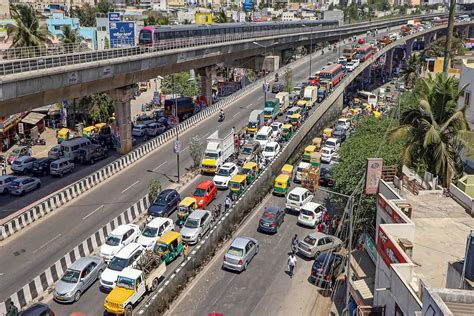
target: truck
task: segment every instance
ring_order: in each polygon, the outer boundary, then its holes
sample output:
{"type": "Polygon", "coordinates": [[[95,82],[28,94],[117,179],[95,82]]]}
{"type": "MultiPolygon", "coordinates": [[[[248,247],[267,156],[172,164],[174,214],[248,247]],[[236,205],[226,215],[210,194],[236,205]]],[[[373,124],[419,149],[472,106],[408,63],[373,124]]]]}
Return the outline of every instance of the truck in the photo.
{"type": "Polygon", "coordinates": [[[206,149],[204,153],[204,157],[201,163],[201,172],[205,174],[215,174],[220,167],[225,163],[225,161],[233,155],[235,151],[234,145],[234,141],[232,132],[230,132],[222,138],[219,138],[218,131],[217,130],[207,138],[208,143],[206,149]]]}
{"type": "Polygon", "coordinates": [[[317,95],[318,87],[314,86],[307,86],[304,91],[304,95],[302,100],[298,101],[298,106],[302,107],[306,107],[310,108],[316,103],[317,99],[317,95]]]}
{"type": "Polygon", "coordinates": [[[255,134],[264,124],[264,111],[262,110],[254,110],[250,113],[249,120],[247,127],[247,132],[251,135],[255,134]]]}
{"type": "Polygon", "coordinates": [[[266,121],[270,119],[276,119],[277,117],[280,113],[280,103],[279,99],[274,98],[269,100],[268,99],[265,103],[264,108],[264,120],[266,121]]]}
{"type": "Polygon", "coordinates": [[[280,108],[280,114],[282,114],[289,108],[290,104],[290,97],[288,92],[278,92],[280,93],[276,94],[276,98],[279,100],[280,108]]]}
{"type": "Polygon", "coordinates": [[[166,264],[154,250],[146,250],[140,260],[132,267],[128,267],[122,270],[117,279],[116,286],[107,296],[104,303],[104,307],[107,312],[113,314],[131,316],[135,305],[142,300],[143,296],[147,293],[155,291],[158,287],[160,281],[166,271],[166,264]]]}
{"type": "Polygon", "coordinates": [[[165,100],[164,108],[164,112],[166,116],[174,116],[176,113],[180,122],[187,119],[195,114],[195,105],[191,97],[180,97],[178,98],[169,99],[165,100]],[[174,110],[177,105],[177,111],[174,110]]]}

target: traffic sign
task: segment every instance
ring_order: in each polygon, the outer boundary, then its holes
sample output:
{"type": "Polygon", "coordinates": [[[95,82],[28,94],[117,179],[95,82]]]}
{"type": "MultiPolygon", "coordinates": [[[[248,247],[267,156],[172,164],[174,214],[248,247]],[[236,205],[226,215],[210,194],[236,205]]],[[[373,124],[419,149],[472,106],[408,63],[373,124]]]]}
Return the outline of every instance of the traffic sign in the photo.
{"type": "Polygon", "coordinates": [[[269,83],[264,83],[262,87],[263,91],[263,92],[267,92],[271,91],[269,89],[269,83]]]}
{"type": "Polygon", "coordinates": [[[18,133],[23,135],[24,133],[24,124],[20,122],[19,124],[18,122],[18,133]]]}
{"type": "Polygon", "coordinates": [[[174,144],[174,152],[175,154],[179,154],[181,150],[181,142],[178,140],[176,140],[174,144]]]}

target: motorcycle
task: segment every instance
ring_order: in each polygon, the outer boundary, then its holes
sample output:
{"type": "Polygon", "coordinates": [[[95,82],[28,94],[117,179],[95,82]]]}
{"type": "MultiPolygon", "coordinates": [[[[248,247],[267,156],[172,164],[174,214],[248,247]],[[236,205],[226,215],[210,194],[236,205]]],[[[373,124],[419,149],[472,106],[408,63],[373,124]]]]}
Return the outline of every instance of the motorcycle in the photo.
{"type": "Polygon", "coordinates": [[[224,113],[220,113],[219,116],[218,122],[223,122],[225,118],[225,114],[224,113]]]}
{"type": "Polygon", "coordinates": [[[37,140],[36,138],[35,145],[46,145],[46,143],[45,139],[41,138],[38,138],[37,140]]]}
{"type": "Polygon", "coordinates": [[[275,82],[278,82],[279,78],[279,76],[277,72],[275,75],[275,82]]]}

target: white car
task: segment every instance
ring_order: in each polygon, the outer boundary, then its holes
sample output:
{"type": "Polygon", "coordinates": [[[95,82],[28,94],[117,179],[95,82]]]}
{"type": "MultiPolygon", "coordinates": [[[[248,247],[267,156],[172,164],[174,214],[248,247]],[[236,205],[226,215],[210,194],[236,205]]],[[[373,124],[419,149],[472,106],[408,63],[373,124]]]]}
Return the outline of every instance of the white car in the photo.
{"type": "Polygon", "coordinates": [[[266,159],[273,160],[278,153],[280,152],[281,148],[281,146],[276,142],[269,142],[265,147],[263,151],[263,155],[266,159]]]}
{"type": "Polygon", "coordinates": [[[333,156],[330,163],[332,165],[334,165],[340,162],[340,157],[338,153],[336,152],[333,156]]]}
{"type": "Polygon", "coordinates": [[[311,201],[314,197],[313,193],[312,193],[308,190],[305,188],[300,187],[296,187],[287,194],[285,206],[287,210],[297,211],[299,212],[304,204],[311,201]]]}
{"type": "Polygon", "coordinates": [[[130,243],[119,251],[110,261],[107,266],[107,267],[100,276],[100,283],[101,287],[111,291],[115,287],[117,278],[123,270],[128,267],[132,267],[136,265],[137,261],[141,258],[144,252],[144,248],[137,243],[130,243]]]}
{"type": "Polygon", "coordinates": [[[332,148],[335,151],[337,151],[340,147],[341,144],[340,139],[336,138],[328,138],[324,144],[324,147],[328,148],[332,148]]]}
{"type": "Polygon", "coordinates": [[[279,122],[273,122],[270,126],[272,129],[272,136],[275,140],[280,135],[282,126],[283,126],[283,123],[279,122]]]}
{"type": "Polygon", "coordinates": [[[150,221],[144,228],[142,233],[136,241],[139,244],[148,249],[153,249],[156,243],[157,239],[163,235],[164,233],[175,229],[175,227],[172,219],[163,217],[157,217],[150,221]]]}
{"type": "Polygon", "coordinates": [[[110,260],[123,248],[137,239],[140,234],[140,229],[138,225],[132,224],[125,224],[119,226],[112,231],[107,237],[105,243],[101,246],[100,251],[100,256],[106,261],[110,260]]]}
{"type": "Polygon", "coordinates": [[[145,136],[147,133],[147,125],[139,124],[140,125],[135,125],[132,130],[132,136],[141,137],[145,136]]]}
{"type": "Polygon", "coordinates": [[[9,175],[3,175],[5,176],[0,176],[0,194],[7,194],[9,191],[9,187],[10,183],[16,179],[18,177],[9,175]]]}
{"type": "Polygon", "coordinates": [[[329,147],[323,147],[321,150],[321,156],[320,158],[321,162],[327,163],[331,163],[331,161],[336,153],[334,149],[329,147]]]}
{"type": "Polygon", "coordinates": [[[297,167],[296,169],[295,182],[301,182],[302,180],[303,172],[311,167],[311,164],[307,162],[300,162],[297,167]]]}
{"type": "Polygon", "coordinates": [[[235,163],[227,162],[222,165],[218,170],[213,178],[213,182],[214,182],[218,189],[227,189],[228,187],[228,183],[234,175],[237,175],[239,171],[238,167],[235,163]]]}
{"type": "Polygon", "coordinates": [[[357,59],[353,59],[352,61],[347,63],[346,68],[349,72],[351,72],[357,68],[360,64],[360,61],[357,59]]]}
{"type": "Polygon", "coordinates": [[[301,209],[300,213],[298,217],[298,223],[302,225],[312,227],[314,228],[322,219],[322,214],[324,210],[325,212],[325,207],[320,204],[313,202],[306,202],[301,209]]]}
{"type": "Polygon", "coordinates": [[[11,168],[14,173],[23,174],[25,174],[32,170],[33,166],[33,164],[36,160],[36,158],[28,156],[21,156],[14,160],[12,164],[11,163],[11,168]]]}

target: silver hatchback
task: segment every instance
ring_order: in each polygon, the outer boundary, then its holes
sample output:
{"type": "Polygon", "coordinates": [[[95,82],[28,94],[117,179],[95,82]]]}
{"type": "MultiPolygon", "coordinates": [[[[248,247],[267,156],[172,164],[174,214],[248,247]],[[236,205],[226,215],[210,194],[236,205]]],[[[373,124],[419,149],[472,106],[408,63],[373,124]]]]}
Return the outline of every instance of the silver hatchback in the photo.
{"type": "Polygon", "coordinates": [[[241,271],[248,269],[248,264],[259,251],[259,244],[257,240],[253,238],[247,237],[236,237],[233,241],[224,257],[223,268],[232,270],[241,271]]]}
{"type": "Polygon", "coordinates": [[[69,303],[78,301],[83,293],[98,279],[106,267],[104,261],[98,256],[82,257],[72,264],[66,271],[62,277],[57,283],[53,295],[54,299],[59,302],[69,303]]]}

